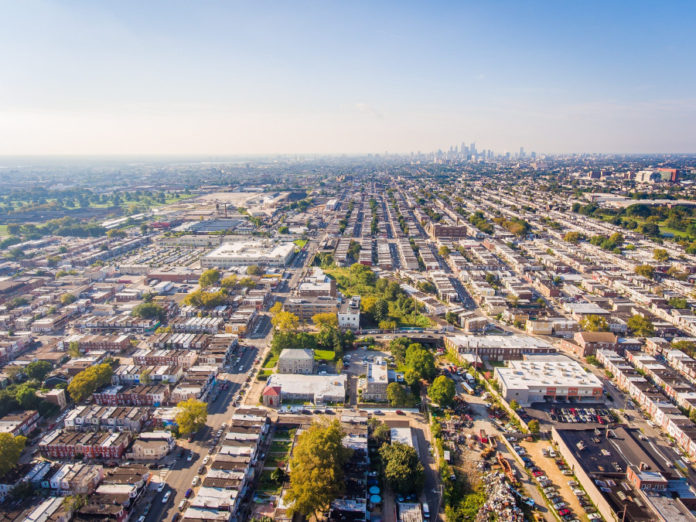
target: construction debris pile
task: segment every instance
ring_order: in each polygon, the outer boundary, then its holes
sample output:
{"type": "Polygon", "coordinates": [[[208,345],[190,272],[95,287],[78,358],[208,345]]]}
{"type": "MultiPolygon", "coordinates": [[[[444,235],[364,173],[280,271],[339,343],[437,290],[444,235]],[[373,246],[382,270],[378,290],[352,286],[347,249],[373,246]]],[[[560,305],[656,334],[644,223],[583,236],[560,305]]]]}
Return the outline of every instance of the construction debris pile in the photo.
{"type": "Polygon", "coordinates": [[[524,522],[524,516],[522,510],[517,506],[515,498],[508,483],[506,482],[504,473],[499,472],[491,472],[484,477],[484,481],[487,500],[480,509],[476,518],[476,522],[485,522],[489,521],[492,514],[500,521],[509,522],[524,522]]]}

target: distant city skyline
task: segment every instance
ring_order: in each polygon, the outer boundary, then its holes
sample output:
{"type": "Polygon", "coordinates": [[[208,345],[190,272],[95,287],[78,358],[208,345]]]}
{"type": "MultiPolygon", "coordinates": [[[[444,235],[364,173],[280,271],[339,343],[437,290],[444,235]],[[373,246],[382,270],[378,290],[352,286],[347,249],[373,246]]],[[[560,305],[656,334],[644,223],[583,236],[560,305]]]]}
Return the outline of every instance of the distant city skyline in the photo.
{"type": "Polygon", "coordinates": [[[0,155],[208,155],[424,153],[472,142],[497,153],[574,153],[696,153],[696,45],[690,31],[696,8],[692,2],[531,2],[347,2],[139,2],[99,3],[83,1],[30,0],[25,2],[4,2],[0,30],[0,155]]]}

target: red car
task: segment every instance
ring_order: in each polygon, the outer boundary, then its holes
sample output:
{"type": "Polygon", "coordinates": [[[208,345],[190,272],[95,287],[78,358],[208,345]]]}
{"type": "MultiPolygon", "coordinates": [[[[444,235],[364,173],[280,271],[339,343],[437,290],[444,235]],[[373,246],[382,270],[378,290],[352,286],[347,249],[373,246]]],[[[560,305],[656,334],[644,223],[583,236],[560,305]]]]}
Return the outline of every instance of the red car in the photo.
{"type": "Polygon", "coordinates": [[[397,410],[394,412],[398,415],[405,415],[405,413],[401,410],[397,410]]]}
{"type": "Polygon", "coordinates": [[[563,508],[558,511],[558,512],[560,516],[564,516],[570,514],[570,510],[567,508],[563,508]]]}
{"type": "Polygon", "coordinates": [[[532,472],[533,476],[538,477],[544,475],[544,472],[537,470],[532,472]]]}

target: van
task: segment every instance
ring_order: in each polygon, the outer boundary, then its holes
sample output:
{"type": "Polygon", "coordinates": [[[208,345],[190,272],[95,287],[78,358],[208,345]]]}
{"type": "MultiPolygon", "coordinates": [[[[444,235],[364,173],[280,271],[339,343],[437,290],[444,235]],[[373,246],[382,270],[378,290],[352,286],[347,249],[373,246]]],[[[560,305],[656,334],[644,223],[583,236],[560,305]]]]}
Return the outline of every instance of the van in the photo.
{"type": "Polygon", "coordinates": [[[423,520],[429,520],[429,515],[430,517],[429,511],[429,507],[427,503],[423,502],[422,505],[423,520]]]}

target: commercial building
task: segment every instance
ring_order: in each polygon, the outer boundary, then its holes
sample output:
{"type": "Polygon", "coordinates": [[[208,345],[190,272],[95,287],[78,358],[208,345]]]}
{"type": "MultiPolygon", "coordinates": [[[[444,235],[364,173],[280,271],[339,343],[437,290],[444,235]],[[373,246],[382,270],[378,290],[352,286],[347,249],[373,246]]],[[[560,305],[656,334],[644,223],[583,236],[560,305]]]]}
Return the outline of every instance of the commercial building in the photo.
{"type": "Polygon", "coordinates": [[[284,310],[296,314],[301,321],[309,321],[315,314],[324,313],[338,313],[338,299],[328,296],[320,296],[309,298],[290,298],[285,301],[284,306],[284,310]]]}
{"type": "MultiPolygon", "coordinates": [[[[266,389],[280,388],[281,402],[285,400],[300,401],[310,401],[316,404],[325,403],[341,403],[345,401],[346,391],[346,375],[306,375],[284,374],[274,374],[268,379],[266,389]]],[[[267,397],[264,393],[264,404],[267,397]]]]}
{"type": "Polygon", "coordinates": [[[601,381],[594,375],[585,371],[581,365],[569,358],[562,355],[547,355],[541,356],[529,355],[522,361],[509,361],[507,368],[495,368],[495,375],[501,386],[501,393],[508,402],[514,400],[521,405],[526,406],[536,402],[565,400],[574,401],[601,401],[603,396],[603,386],[601,381]]]}
{"type": "Polygon", "coordinates": [[[640,443],[637,430],[617,426],[612,428],[596,429],[565,429],[552,428],[552,439],[557,445],[560,453],[605,520],[621,520],[641,522],[685,522],[694,520],[693,508],[696,503],[696,497],[685,479],[668,463],[664,465],[664,457],[653,453],[652,447],[640,443]]]}
{"type": "Polygon", "coordinates": [[[310,349],[283,349],[278,359],[277,367],[278,373],[285,374],[310,374],[314,373],[314,352],[310,349]]]}
{"type": "Polygon", "coordinates": [[[388,377],[388,368],[386,363],[371,363],[368,364],[364,387],[362,396],[364,400],[380,402],[387,400],[387,387],[389,382],[388,377]]]}
{"type": "Polygon", "coordinates": [[[337,316],[338,322],[338,327],[344,329],[357,330],[360,326],[360,296],[354,296],[340,304],[337,316]]]}
{"type": "Polygon", "coordinates": [[[552,345],[540,339],[522,335],[491,335],[487,336],[465,335],[444,336],[445,347],[461,355],[469,353],[474,354],[481,358],[500,361],[521,359],[527,354],[554,354],[557,350],[552,345]]]}
{"type": "Polygon", "coordinates": [[[274,243],[269,241],[250,240],[223,244],[203,257],[200,262],[203,268],[229,268],[237,266],[257,265],[274,266],[278,267],[287,265],[294,253],[295,245],[291,242],[282,242],[274,243]]]}

